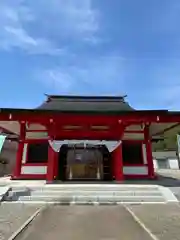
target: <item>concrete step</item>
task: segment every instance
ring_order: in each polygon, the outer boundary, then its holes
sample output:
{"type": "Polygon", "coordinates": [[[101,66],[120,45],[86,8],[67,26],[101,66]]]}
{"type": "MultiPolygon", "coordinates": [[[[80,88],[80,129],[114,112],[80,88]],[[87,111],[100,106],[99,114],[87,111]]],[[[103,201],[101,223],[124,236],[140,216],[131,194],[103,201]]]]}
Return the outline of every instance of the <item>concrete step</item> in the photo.
{"type": "Polygon", "coordinates": [[[20,187],[12,187],[5,198],[4,197],[5,201],[36,202],[36,201],[47,202],[55,201],[56,202],[63,203],[67,201],[67,203],[76,201],[75,202],[79,203],[84,202],[111,202],[169,202],[177,202],[178,200],[168,188],[157,186],[140,186],[118,185],[104,185],[99,186],[95,185],[83,185],[79,186],[73,185],[47,185],[43,187],[42,186],[20,187]]]}
{"type": "Polygon", "coordinates": [[[164,202],[164,198],[163,197],[155,196],[144,196],[140,198],[139,197],[139,196],[130,197],[128,196],[116,196],[112,197],[108,196],[68,196],[70,197],[63,196],[59,197],[45,196],[20,196],[18,199],[19,202],[37,202],[39,201],[50,202],[67,203],[65,204],[74,203],[86,203],[90,202],[95,203],[108,203],[112,202],[116,203],[121,202],[164,202]]]}
{"type": "Polygon", "coordinates": [[[64,195],[73,196],[71,195],[76,196],[83,195],[90,196],[94,196],[98,195],[105,196],[115,196],[113,195],[120,196],[130,196],[128,197],[137,196],[162,196],[162,193],[158,191],[51,191],[47,190],[49,191],[32,191],[30,192],[31,196],[47,195],[48,196],[62,196],[64,195]]]}
{"type": "Polygon", "coordinates": [[[159,191],[158,186],[148,186],[150,185],[144,186],[136,186],[138,185],[133,186],[116,184],[117,185],[109,185],[111,184],[105,185],[106,184],[99,185],[93,184],[95,185],[84,185],[86,184],[78,186],[76,184],[66,185],[57,185],[51,184],[53,185],[37,186],[26,186],[28,187],[22,186],[14,186],[10,189],[17,191],[31,190],[32,191],[55,191],[115,191],[150,191],[148,190],[155,191],[159,191]]]}

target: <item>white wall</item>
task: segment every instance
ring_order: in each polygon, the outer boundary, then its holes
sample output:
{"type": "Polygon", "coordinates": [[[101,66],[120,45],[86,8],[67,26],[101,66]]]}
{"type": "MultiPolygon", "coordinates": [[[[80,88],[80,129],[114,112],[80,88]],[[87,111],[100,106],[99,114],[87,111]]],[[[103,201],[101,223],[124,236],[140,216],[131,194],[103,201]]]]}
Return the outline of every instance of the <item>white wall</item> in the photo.
{"type": "Polygon", "coordinates": [[[179,167],[178,160],[176,159],[169,159],[170,170],[171,169],[177,169],[175,170],[179,169],[179,167]]]}
{"type": "Polygon", "coordinates": [[[21,174],[34,174],[38,175],[36,174],[40,175],[43,174],[47,174],[47,166],[22,166],[21,169],[21,174]]]}
{"type": "Polygon", "coordinates": [[[154,159],[153,160],[154,169],[157,169],[158,168],[157,161],[158,160],[154,159]]]}
{"type": "MultiPolygon", "coordinates": [[[[178,159],[168,159],[169,167],[170,169],[179,170],[179,168],[178,159]]],[[[153,158],[154,169],[158,169],[158,160],[154,159],[153,158]]]]}
{"type": "Polygon", "coordinates": [[[123,169],[123,173],[126,175],[148,175],[148,167],[146,166],[131,166],[133,167],[129,166],[124,166],[123,169]]]}

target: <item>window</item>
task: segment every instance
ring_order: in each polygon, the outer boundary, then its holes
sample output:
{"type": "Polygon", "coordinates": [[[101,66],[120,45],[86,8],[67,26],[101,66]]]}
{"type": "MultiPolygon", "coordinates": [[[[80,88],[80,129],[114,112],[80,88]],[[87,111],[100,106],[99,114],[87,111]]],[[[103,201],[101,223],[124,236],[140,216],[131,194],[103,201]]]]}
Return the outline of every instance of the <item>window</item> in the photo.
{"type": "Polygon", "coordinates": [[[27,159],[27,163],[46,163],[48,160],[48,142],[46,143],[33,143],[32,145],[32,143],[28,145],[27,159]]]}
{"type": "Polygon", "coordinates": [[[132,143],[124,142],[122,143],[122,147],[123,163],[126,164],[143,164],[142,146],[142,144],[138,142],[139,143],[132,143]]]}

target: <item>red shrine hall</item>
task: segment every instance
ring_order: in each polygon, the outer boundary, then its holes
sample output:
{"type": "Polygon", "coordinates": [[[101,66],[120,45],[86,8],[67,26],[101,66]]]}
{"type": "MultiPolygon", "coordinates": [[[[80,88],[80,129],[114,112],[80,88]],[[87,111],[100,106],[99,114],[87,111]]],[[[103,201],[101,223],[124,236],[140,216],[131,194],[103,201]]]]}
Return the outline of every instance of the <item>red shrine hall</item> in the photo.
{"type": "Polygon", "coordinates": [[[179,112],[172,112],[165,110],[135,110],[126,102],[125,97],[121,97],[63,96],[55,96],[47,95],[46,101],[40,106],[35,109],[14,109],[0,108],[0,128],[5,132],[11,134],[16,135],[18,139],[18,148],[15,168],[11,179],[43,179],[48,182],[52,182],[56,180],[63,181],[70,181],[74,180],[83,181],[87,180],[112,181],[122,181],[125,179],[139,179],[145,178],[151,179],[155,178],[152,154],[152,142],[157,140],[166,131],[178,125],[180,121],[180,116],[179,112]]]}

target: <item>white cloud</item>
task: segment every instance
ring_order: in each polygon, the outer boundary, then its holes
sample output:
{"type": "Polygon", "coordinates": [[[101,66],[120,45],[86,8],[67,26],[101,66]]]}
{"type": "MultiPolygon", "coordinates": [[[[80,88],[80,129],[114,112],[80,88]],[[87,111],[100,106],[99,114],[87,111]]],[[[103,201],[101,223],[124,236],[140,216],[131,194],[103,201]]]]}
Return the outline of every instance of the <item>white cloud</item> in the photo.
{"type": "Polygon", "coordinates": [[[73,37],[74,35],[77,37],[84,38],[92,36],[98,31],[99,27],[99,23],[98,19],[99,17],[99,13],[97,10],[93,9],[92,5],[91,0],[55,0],[49,1],[39,0],[36,4],[35,8],[30,4],[31,8],[33,8],[35,14],[38,20],[42,22],[42,27],[46,27],[49,32],[51,28],[52,29],[57,30],[57,34],[69,36],[73,37]],[[45,20],[43,25],[42,17],[45,20]]]}
{"type": "Polygon", "coordinates": [[[91,2],[90,0],[79,0],[75,1],[71,0],[55,0],[47,1],[41,0],[37,1],[33,0],[29,1],[29,0],[24,1],[18,0],[2,0],[0,3],[0,49],[9,50],[15,47],[24,50],[29,53],[40,54],[50,54],[50,55],[62,53],[61,50],[63,43],[60,42],[65,38],[78,38],[82,40],[91,39],[95,42],[95,35],[98,30],[97,12],[92,9],[91,2]]]}
{"type": "Polygon", "coordinates": [[[59,94],[72,92],[76,92],[78,94],[111,94],[115,92],[117,94],[124,94],[123,90],[125,85],[123,72],[124,68],[123,66],[124,62],[123,59],[120,57],[112,55],[100,57],[97,59],[87,59],[76,65],[62,66],[57,66],[52,69],[49,69],[38,75],[38,79],[39,79],[48,86],[49,90],[55,92],[59,94]]]}
{"type": "Polygon", "coordinates": [[[62,92],[67,91],[72,87],[74,80],[70,75],[70,74],[57,68],[54,69],[46,70],[40,75],[41,80],[49,87],[55,89],[61,90],[62,92]]]}

